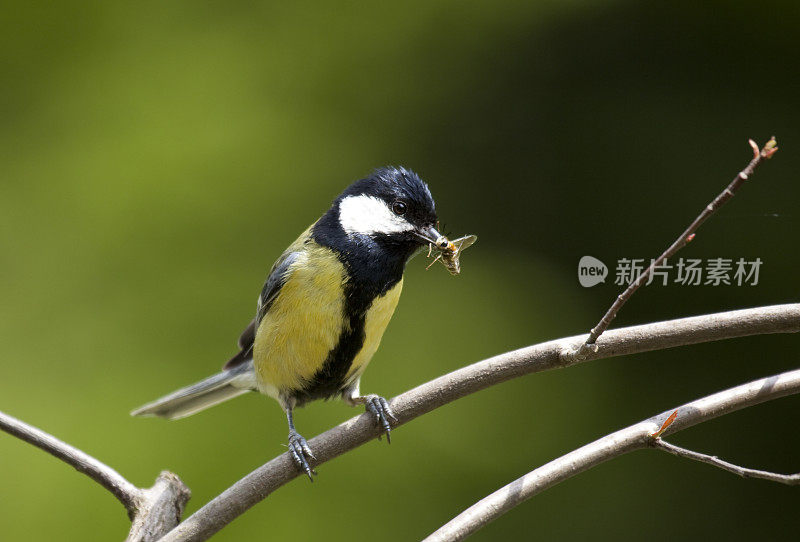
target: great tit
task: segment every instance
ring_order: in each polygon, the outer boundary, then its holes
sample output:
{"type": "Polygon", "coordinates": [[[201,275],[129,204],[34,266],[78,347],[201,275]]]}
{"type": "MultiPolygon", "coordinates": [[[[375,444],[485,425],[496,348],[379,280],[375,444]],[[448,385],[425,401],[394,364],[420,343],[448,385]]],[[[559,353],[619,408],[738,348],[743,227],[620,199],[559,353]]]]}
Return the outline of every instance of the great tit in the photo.
{"type": "Polygon", "coordinates": [[[174,392],[133,411],[134,416],[158,416],[170,419],[182,418],[249,391],[258,391],[277,400],[285,412],[289,426],[288,449],[294,461],[313,481],[309,460],[315,458],[306,441],[296,430],[293,421],[293,409],[313,400],[340,397],[351,406],[362,405],[375,416],[388,440],[394,416],[387,402],[382,396],[359,393],[360,378],[377,349],[399,299],[406,263],[421,247],[444,239],[436,229],[437,219],[434,200],[426,183],[414,172],[401,167],[385,167],[352,184],[334,200],[330,208],[283,253],[271,269],[258,299],[255,317],[240,336],[238,344],[240,351],[227,362],[220,373],[174,392]]]}

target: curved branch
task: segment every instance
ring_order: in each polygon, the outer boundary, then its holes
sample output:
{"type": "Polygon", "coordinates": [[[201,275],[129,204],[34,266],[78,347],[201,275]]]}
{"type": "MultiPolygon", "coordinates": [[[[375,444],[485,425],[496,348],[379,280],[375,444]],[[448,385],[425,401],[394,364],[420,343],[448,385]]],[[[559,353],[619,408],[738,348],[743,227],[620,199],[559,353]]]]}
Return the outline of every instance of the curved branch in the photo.
{"type": "Polygon", "coordinates": [[[115,470],[80,450],[43,431],[0,411],[0,429],[54,456],[88,476],[110,492],[124,505],[131,519],[135,516],[139,501],[142,497],[142,491],[127,480],[115,470]]]}
{"type": "MultiPolygon", "coordinates": [[[[468,366],[433,380],[398,396],[390,402],[400,425],[450,402],[488,387],[526,374],[575,365],[585,361],[744,336],[771,333],[800,332],[800,304],[789,304],[727,312],[630,327],[608,331],[598,339],[598,352],[591,352],[585,359],[561,360],[560,353],[566,350],[573,350],[585,341],[585,335],[556,340],[505,353],[468,366]]],[[[165,536],[163,542],[206,540],[248,509],[300,474],[285,452],[251,472],[204,506],[165,536]]],[[[308,441],[317,458],[313,465],[319,465],[361,445],[378,436],[379,430],[371,416],[364,414],[351,419],[308,441]]]]}
{"type": "Polygon", "coordinates": [[[677,409],[677,416],[672,424],[664,428],[664,422],[676,409],[670,410],[606,436],[543,465],[493,493],[467,509],[428,537],[425,542],[460,541],[531,497],[557,484],[608,460],[636,450],[656,446],[657,439],[653,436],[662,428],[664,434],[671,434],[695,425],[738,410],[764,402],[800,392],[800,370],[794,370],[741,385],[685,404],[677,409]]]}
{"type": "Polygon", "coordinates": [[[124,506],[133,525],[125,542],[149,542],[157,540],[178,524],[186,504],[191,495],[190,491],[175,474],[165,471],[160,474],[152,488],[142,489],[135,486],[112,468],[82,451],[33,426],[0,411],[0,429],[52,455],[85,474],[113,494],[124,506]]]}

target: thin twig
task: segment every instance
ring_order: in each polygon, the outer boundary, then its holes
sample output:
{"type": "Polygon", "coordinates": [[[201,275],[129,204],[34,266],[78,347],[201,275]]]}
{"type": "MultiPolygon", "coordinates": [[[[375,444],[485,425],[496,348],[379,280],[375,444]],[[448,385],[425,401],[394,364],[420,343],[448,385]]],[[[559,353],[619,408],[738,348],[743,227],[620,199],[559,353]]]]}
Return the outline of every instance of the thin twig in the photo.
{"type": "MultiPolygon", "coordinates": [[[[599,464],[632,451],[653,446],[654,436],[675,409],[671,409],[658,415],[601,438],[554,460],[532,471],[474,504],[428,537],[425,542],[448,542],[462,540],[531,497],[599,464]]],[[[688,403],[678,408],[676,420],[664,428],[664,434],[672,434],[692,426],[747,407],[800,392],[800,370],[794,370],[738,386],[688,403]]]]}
{"type": "MultiPolygon", "coordinates": [[[[604,358],[751,335],[800,331],[800,304],[790,304],[727,312],[630,327],[608,331],[601,339],[602,348],[592,359],[604,358]]],[[[526,374],[575,365],[585,360],[563,361],[559,355],[562,350],[583,342],[584,335],[547,342],[499,355],[463,368],[428,382],[393,399],[390,403],[400,425],[450,402],[494,385],[526,374]]],[[[200,509],[164,537],[162,542],[206,540],[271,493],[300,474],[287,454],[283,453],[244,477],[200,509]]],[[[317,458],[313,465],[319,465],[351,450],[377,437],[380,432],[371,415],[362,414],[310,440],[309,444],[317,458]]]]}
{"type": "Polygon", "coordinates": [[[726,461],[722,460],[717,457],[697,452],[674,445],[664,441],[660,438],[652,439],[652,446],[656,448],[677,456],[701,462],[712,465],[745,478],[754,478],[767,480],[788,485],[800,485],[800,473],[786,475],[742,467],[726,461]]]}
{"type": "Polygon", "coordinates": [[[132,484],[116,471],[93,457],[45,432],[0,411],[0,429],[32,445],[37,447],[63,461],[88,476],[110,492],[125,506],[130,518],[134,517],[140,500],[143,496],[141,490],[132,484]]]}
{"type": "Polygon", "coordinates": [[[565,360],[571,360],[578,357],[587,356],[590,351],[596,351],[596,341],[607,329],[622,307],[645,281],[649,279],[655,268],[694,239],[696,230],[723,205],[734,196],[739,188],[753,173],[758,165],[765,159],[769,159],[778,149],[774,135],[760,151],[754,140],[748,140],[754,152],[754,156],[750,162],[712,202],[706,206],[703,210],[677,239],[642,273],[620,294],[595,327],[591,329],[586,341],[576,349],[566,351],[561,354],[565,360]]]}

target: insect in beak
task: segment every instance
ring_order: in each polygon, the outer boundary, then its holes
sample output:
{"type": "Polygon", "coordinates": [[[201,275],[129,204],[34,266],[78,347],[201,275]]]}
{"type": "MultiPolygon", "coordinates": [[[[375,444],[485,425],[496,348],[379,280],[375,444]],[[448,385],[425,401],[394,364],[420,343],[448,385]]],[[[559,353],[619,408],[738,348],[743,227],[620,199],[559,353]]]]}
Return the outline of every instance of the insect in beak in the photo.
{"type": "Polygon", "coordinates": [[[428,269],[440,260],[452,275],[456,275],[460,273],[460,253],[477,241],[477,236],[473,235],[468,235],[451,241],[445,237],[440,235],[435,243],[429,243],[428,258],[435,248],[438,252],[436,258],[425,268],[428,269]]]}

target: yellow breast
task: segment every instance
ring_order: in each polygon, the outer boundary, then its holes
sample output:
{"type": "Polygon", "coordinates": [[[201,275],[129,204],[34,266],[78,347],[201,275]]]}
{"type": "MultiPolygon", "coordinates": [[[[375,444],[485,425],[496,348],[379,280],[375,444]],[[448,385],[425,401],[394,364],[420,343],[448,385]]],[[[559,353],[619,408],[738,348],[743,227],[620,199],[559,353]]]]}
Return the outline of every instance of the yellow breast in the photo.
{"type": "Polygon", "coordinates": [[[378,348],[384,332],[397,306],[402,289],[403,283],[402,278],[396,285],[382,296],[375,299],[367,312],[365,320],[365,338],[363,346],[353,361],[346,379],[349,384],[360,376],[378,348]]]}
{"type": "Polygon", "coordinates": [[[344,302],[342,285],[346,276],[344,267],[334,253],[313,243],[309,243],[290,267],[289,277],[269,310],[260,323],[254,343],[254,363],[258,381],[263,391],[271,395],[281,391],[301,389],[322,366],[330,351],[336,346],[342,330],[344,302]]]}

